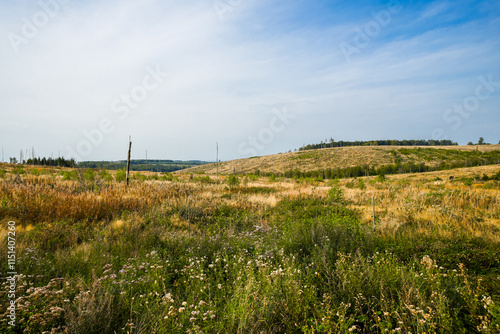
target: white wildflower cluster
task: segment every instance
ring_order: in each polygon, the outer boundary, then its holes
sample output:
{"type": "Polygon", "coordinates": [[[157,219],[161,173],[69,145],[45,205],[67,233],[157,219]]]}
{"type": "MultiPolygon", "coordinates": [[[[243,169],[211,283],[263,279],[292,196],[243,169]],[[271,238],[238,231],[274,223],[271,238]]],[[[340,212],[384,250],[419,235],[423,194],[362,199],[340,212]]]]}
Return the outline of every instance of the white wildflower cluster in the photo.
{"type": "Polygon", "coordinates": [[[278,277],[284,275],[285,275],[285,271],[281,268],[281,265],[280,267],[272,271],[271,270],[270,276],[273,277],[278,277]]]}
{"type": "Polygon", "coordinates": [[[434,260],[431,259],[429,255],[425,255],[421,260],[420,263],[425,266],[428,270],[435,268],[437,268],[437,267],[434,260]]]}
{"type": "Polygon", "coordinates": [[[174,303],[174,300],[171,293],[167,293],[167,294],[162,297],[162,298],[165,304],[166,303],[174,303]]]}
{"type": "Polygon", "coordinates": [[[489,307],[494,304],[494,303],[491,297],[489,296],[483,296],[482,300],[480,301],[482,301],[484,305],[482,306],[486,309],[488,309],[488,307],[489,307]]]}

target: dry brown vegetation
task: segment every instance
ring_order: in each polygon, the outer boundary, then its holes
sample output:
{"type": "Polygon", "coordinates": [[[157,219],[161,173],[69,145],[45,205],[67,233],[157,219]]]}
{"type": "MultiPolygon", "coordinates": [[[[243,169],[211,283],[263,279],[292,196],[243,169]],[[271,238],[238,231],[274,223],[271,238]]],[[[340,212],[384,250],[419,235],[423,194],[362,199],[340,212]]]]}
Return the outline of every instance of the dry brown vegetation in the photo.
{"type": "MultiPolygon", "coordinates": [[[[243,210],[249,210],[261,214],[267,209],[274,206],[285,198],[298,198],[302,196],[326,197],[332,182],[327,180],[323,182],[282,179],[272,182],[265,178],[240,177],[240,186],[228,187],[225,183],[226,176],[220,176],[218,185],[214,175],[209,177],[210,183],[192,180],[189,174],[179,174],[176,181],[157,181],[133,182],[128,189],[124,183],[107,183],[98,179],[92,182],[76,181],[63,181],[61,175],[53,174],[60,169],[47,169],[48,175],[31,175],[30,171],[38,168],[26,166],[26,175],[11,175],[0,181],[0,192],[3,201],[0,213],[4,220],[13,219],[24,225],[62,221],[95,223],[112,221],[120,218],[122,212],[135,212],[143,214],[152,211],[160,216],[163,211],[171,213],[168,208],[186,205],[189,197],[194,215],[210,215],[221,205],[243,210]]],[[[341,187],[348,206],[360,212],[362,224],[372,224],[372,196],[376,201],[377,226],[392,233],[405,224],[418,224],[422,231],[437,232],[449,235],[455,229],[500,242],[500,190],[497,181],[480,181],[482,175],[495,175],[500,169],[497,165],[424,173],[388,176],[386,182],[377,182],[377,176],[338,180],[334,183],[341,187]],[[466,185],[460,180],[466,178],[475,180],[474,185],[466,185]],[[452,175],[456,180],[449,180],[452,175]]],[[[155,173],[142,173],[149,176],[155,173]]]]}

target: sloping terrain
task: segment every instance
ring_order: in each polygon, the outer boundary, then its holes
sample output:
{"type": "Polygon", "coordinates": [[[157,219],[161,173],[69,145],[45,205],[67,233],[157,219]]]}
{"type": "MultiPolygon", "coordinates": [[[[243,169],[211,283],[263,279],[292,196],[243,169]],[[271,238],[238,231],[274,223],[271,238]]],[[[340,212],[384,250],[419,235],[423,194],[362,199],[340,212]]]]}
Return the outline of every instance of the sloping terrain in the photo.
{"type": "MultiPolygon", "coordinates": [[[[237,173],[253,173],[258,170],[265,173],[279,173],[297,169],[303,172],[319,170],[360,166],[370,166],[378,167],[391,164],[404,163],[426,164],[432,166],[448,163],[463,163],[463,167],[471,166],[475,163],[486,164],[481,161],[488,159],[489,163],[500,163],[500,145],[484,145],[480,146],[459,146],[413,147],[391,146],[371,146],[349,147],[318,149],[242,159],[227,161],[219,163],[218,170],[220,174],[237,173]]],[[[182,170],[183,173],[199,173],[214,174],[218,171],[215,163],[182,170]]]]}

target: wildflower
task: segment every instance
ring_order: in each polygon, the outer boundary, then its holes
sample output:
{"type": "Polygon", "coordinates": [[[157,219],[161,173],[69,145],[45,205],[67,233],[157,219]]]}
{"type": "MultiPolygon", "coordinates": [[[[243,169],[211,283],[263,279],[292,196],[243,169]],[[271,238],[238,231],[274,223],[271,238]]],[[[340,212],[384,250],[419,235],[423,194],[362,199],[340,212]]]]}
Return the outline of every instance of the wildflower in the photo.
{"type": "Polygon", "coordinates": [[[426,255],[422,258],[421,263],[421,264],[426,266],[428,268],[426,269],[431,269],[434,265],[434,261],[429,257],[431,256],[426,255]]]}
{"type": "Polygon", "coordinates": [[[173,300],[171,293],[167,293],[163,298],[166,302],[172,303],[174,302],[174,298],[173,300]]]}
{"type": "Polygon", "coordinates": [[[482,301],[483,303],[484,301],[484,308],[487,309],[489,305],[493,304],[493,302],[491,298],[492,297],[487,296],[483,296],[482,301]]]}
{"type": "Polygon", "coordinates": [[[186,308],[183,307],[179,308],[179,313],[182,313],[185,309],[186,308]]]}

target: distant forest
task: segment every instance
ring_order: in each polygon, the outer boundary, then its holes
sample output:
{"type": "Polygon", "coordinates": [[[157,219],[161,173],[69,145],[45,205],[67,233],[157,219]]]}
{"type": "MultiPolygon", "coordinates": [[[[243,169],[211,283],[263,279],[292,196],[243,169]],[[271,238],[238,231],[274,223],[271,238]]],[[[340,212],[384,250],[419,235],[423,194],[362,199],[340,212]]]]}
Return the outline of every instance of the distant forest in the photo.
{"type": "MultiPolygon", "coordinates": [[[[126,168],[127,160],[113,161],[87,161],[78,163],[73,159],[66,159],[62,157],[56,158],[37,158],[24,159],[20,162],[15,158],[10,158],[10,163],[20,163],[30,165],[79,168],[103,169],[112,170],[118,170],[126,168]]],[[[131,160],[130,170],[135,171],[169,172],[171,172],[209,163],[207,162],[196,160],[187,161],[175,160],[131,160]]]]}
{"type": "MultiPolygon", "coordinates": [[[[39,158],[31,158],[27,160],[23,160],[21,163],[32,165],[52,166],[63,167],[77,167],[77,162],[73,159],[66,159],[62,157],[60,157],[56,159],[50,157],[48,158],[44,158],[46,157],[41,158],[37,157],[39,158]]],[[[15,162],[15,159],[11,158],[11,162],[15,162]]]]}
{"type": "Polygon", "coordinates": [[[329,140],[322,141],[318,144],[311,144],[305,145],[298,150],[301,151],[324,148],[344,147],[351,146],[447,146],[458,145],[457,143],[450,140],[383,140],[361,141],[336,141],[332,138],[329,140]]]}
{"type": "MultiPolygon", "coordinates": [[[[189,161],[173,160],[131,160],[130,170],[135,171],[169,172],[185,169],[191,167],[207,164],[209,162],[205,162],[196,160],[189,161]]],[[[117,170],[125,168],[127,163],[125,160],[124,160],[114,162],[110,161],[87,161],[78,163],[78,168],[108,169],[106,170],[117,170]]]]}

